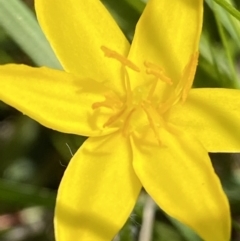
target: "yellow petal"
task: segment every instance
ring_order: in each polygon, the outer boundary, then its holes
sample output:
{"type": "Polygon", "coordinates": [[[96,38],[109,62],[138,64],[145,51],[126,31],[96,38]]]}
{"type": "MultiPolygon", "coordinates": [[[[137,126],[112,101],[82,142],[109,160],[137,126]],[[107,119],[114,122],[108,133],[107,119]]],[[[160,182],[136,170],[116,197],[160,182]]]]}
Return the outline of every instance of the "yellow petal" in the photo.
{"type": "Polygon", "coordinates": [[[146,134],[142,136],[135,136],[133,139],[133,161],[134,169],[142,184],[146,190],[156,202],[166,213],[187,225],[197,232],[205,241],[228,241],[230,237],[230,217],[229,206],[225,195],[222,190],[220,182],[213,169],[206,150],[194,139],[189,136],[185,135],[179,130],[177,136],[171,134],[163,130],[159,133],[162,143],[161,147],[157,143],[153,141],[155,137],[154,134],[146,134]]]}
{"type": "Polygon", "coordinates": [[[79,240],[90,241],[110,241],[123,225],[130,214],[133,208],[141,188],[141,186],[132,168],[132,155],[129,141],[117,132],[108,136],[89,138],[78,151],[70,162],[66,170],[59,189],[58,194],[55,213],[55,233],[58,241],[69,241],[76,240],[76,236],[79,240]]]}
{"type": "Polygon", "coordinates": [[[197,51],[198,47],[202,23],[203,0],[170,0],[149,0],[147,5],[137,25],[129,56],[132,61],[139,65],[143,65],[143,61],[149,61],[160,66],[165,70],[165,74],[174,81],[179,81],[185,67],[188,63],[191,56],[193,54],[197,51]]]}
{"type": "Polygon", "coordinates": [[[109,117],[108,109],[107,108],[95,111],[91,108],[94,102],[99,102],[104,100],[103,94],[109,90],[101,84],[88,79],[84,79],[82,80],[77,77],[62,71],[53,70],[46,68],[33,68],[22,65],[6,65],[0,67],[1,78],[0,81],[0,100],[10,105],[47,127],[62,132],[89,136],[98,135],[102,135],[114,131],[113,129],[109,128],[104,129],[103,126],[109,117]]]}
{"type": "Polygon", "coordinates": [[[53,0],[49,1],[43,0],[36,0],[35,4],[38,20],[44,32],[65,70],[69,72],[83,76],[87,78],[92,78],[96,80],[109,81],[117,89],[122,89],[122,84],[121,79],[116,77],[119,75],[119,63],[104,57],[104,54],[100,48],[103,45],[115,50],[123,55],[127,55],[129,48],[129,44],[125,37],[111,16],[99,0],[86,1],[78,0],[67,0],[67,4],[65,0],[53,0]]]}
{"type": "Polygon", "coordinates": [[[183,105],[179,104],[172,108],[169,118],[169,121],[182,128],[186,132],[196,136],[209,152],[240,152],[240,91],[231,89],[215,89],[213,88],[209,89],[201,88],[199,89],[192,89],[187,100],[183,105]]]}

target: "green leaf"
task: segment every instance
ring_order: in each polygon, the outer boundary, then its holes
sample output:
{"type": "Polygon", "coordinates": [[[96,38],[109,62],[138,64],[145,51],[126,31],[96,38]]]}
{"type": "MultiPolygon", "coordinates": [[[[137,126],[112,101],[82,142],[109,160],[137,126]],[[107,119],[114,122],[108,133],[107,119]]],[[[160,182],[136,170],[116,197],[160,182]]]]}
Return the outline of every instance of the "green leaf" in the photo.
{"type": "Polygon", "coordinates": [[[46,188],[38,187],[31,185],[17,183],[8,181],[1,179],[0,180],[0,203],[4,203],[5,202],[9,204],[10,203],[19,205],[20,204],[26,206],[33,205],[38,206],[44,206],[53,209],[55,204],[56,194],[46,188]]]}
{"type": "MultiPolygon", "coordinates": [[[[226,71],[229,75],[232,87],[236,88],[240,87],[239,86],[236,69],[235,68],[235,64],[234,57],[232,53],[232,42],[230,42],[230,37],[226,34],[226,30],[236,42],[239,49],[240,45],[239,46],[240,39],[240,27],[239,22],[233,21],[236,19],[232,19],[232,16],[222,8],[216,4],[215,4],[213,0],[206,0],[207,3],[212,10],[215,18],[218,30],[221,40],[223,47],[225,57],[223,59],[227,68],[226,71]]],[[[216,61],[219,63],[220,58],[216,58],[216,61]]],[[[217,67],[218,69],[220,65],[218,63],[217,67]]]]}
{"type": "Polygon", "coordinates": [[[57,69],[61,69],[62,68],[60,64],[52,50],[48,42],[39,26],[34,15],[31,11],[22,1],[16,0],[0,0],[0,24],[5,30],[23,50],[27,54],[28,54],[33,61],[39,66],[46,66],[57,69]]]}
{"type": "Polygon", "coordinates": [[[239,20],[240,20],[240,12],[229,3],[227,1],[223,0],[214,0],[214,1],[225,9],[233,16],[239,20]]]}

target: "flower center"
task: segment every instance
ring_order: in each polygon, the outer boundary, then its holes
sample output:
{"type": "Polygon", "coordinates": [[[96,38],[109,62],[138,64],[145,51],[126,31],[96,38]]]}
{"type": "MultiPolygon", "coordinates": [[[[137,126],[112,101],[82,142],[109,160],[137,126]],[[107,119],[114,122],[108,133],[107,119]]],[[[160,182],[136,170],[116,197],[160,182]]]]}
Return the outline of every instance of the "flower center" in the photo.
{"type": "Polygon", "coordinates": [[[156,92],[159,82],[163,82],[169,86],[173,86],[172,80],[165,73],[164,69],[153,63],[146,61],[144,63],[147,75],[153,77],[153,81],[149,84],[146,80],[146,84],[138,86],[132,90],[128,70],[128,68],[140,74],[140,68],[134,63],[118,53],[102,45],[101,49],[104,53],[106,57],[114,59],[120,62],[122,66],[123,76],[123,80],[126,92],[125,97],[118,97],[114,92],[106,93],[105,95],[105,101],[101,102],[97,102],[92,105],[93,110],[94,109],[103,107],[113,109],[113,114],[103,126],[106,128],[112,125],[115,125],[121,128],[124,136],[129,136],[134,131],[141,130],[141,127],[148,125],[155,135],[160,145],[161,141],[159,135],[159,128],[163,128],[170,129],[165,120],[164,115],[171,107],[180,101],[184,102],[192,85],[194,75],[198,57],[198,53],[194,54],[185,68],[183,72],[182,79],[174,86],[175,88],[164,102],[156,99],[157,94],[156,92]]]}

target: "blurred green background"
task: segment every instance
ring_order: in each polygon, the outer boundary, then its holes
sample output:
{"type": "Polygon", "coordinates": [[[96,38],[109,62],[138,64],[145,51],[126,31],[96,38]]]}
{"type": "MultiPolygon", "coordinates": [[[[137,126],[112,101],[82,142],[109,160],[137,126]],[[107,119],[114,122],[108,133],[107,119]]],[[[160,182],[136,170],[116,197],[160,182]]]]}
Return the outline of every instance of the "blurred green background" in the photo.
{"type": "MultiPolygon", "coordinates": [[[[56,191],[66,166],[72,155],[84,141],[84,137],[62,134],[43,127],[34,121],[23,115],[11,107],[0,102],[0,241],[54,241],[52,218],[54,210],[56,191]]],[[[240,46],[240,15],[237,10],[233,11],[234,16],[211,0],[205,0],[204,24],[200,47],[200,58],[194,87],[213,87],[240,88],[239,72],[240,68],[239,62],[240,46]]],[[[36,21],[34,10],[34,0],[0,0],[0,64],[13,63],[22,63],[33,66],[45,65],[54,68],[62,68],[59,64],[36,21]]],[[[131,216],[122,230],[115,239],[115,241],[170,241],[201,241],[191,230],[167,216],[155,205],[143,190],[131,216]],[[149,238],[143,238],[141,231],[146,227],[150,232],[149,238]],[[151,214],[147,219],[146,213],[151,214]]],[[[231,205],[232,215],[232,241],[240,241],[240,154],[210,154],[214,167],[221,180],[231,205]]],[[[138,0],[102,0],[131,42],[134,32],[135,25],[145,5],[144,1],[138,0]]],[[[240,9],[240,1],[228,1],[230,6],[240,9]]],[[[227,1],[216,1],[222,3],[227,1]]]]}

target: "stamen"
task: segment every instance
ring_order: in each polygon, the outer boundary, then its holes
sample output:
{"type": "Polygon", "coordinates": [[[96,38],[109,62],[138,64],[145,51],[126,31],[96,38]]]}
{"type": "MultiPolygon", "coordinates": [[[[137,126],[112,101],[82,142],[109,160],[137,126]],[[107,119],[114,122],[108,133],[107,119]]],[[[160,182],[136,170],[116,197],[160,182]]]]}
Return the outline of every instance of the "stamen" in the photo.
{"type": "Polygon", "coordinates": [[[160,139],[159,134],[158,128],[161,126],[164,127],[165,125],[163,120],[161,120],[159,114],[154,111],[154,109],[145,102],[143,102],[142,105],[142,107],[146,114],[151,127],[153,130],[156,138],[160,146],[162,143],[160,139]],[[159,125],[159,121],[161,122],[159,126],[156,124],[157,122],[159,125]],[[155,121],[158,120],[158,122],[155,121]]]}
{"type": "Polygon", "coordinates": [[[151,100],[153,96],[155,90],[157,86],[158,80],[159,79],[156,79],[153,84],[152,87],[151,87],[147,97],[148,100],[151,100]]]}
{"type": "Polygon", "coordinates": [[[177,97],[176,99],[176,97],[174,94],[170,96],[165,102],[161,102],[159,105],[158,110],[160,114],[164,114],[167,111],[174,105],[177,103],[178,99],[177,97]]]}
{"type": "Polygon", "coordinates": [[[157,69],[163,72],[164,72],[164,69],[158,65],[151,62],[145,61],[144,63],[145,67],[155,69],[157,69]]]}
{"type": "Polygon", "coordinates": [[[157,65],[150,62],[145,61],[144,64],[146,67],[147,68],[146,71],[147,74],[155,76],[156,78],[170,85],[172,85],[173,84],[171,79],[165,75],[164,70],[164,69],[157,65]]]}
{"type": "Polygon", "coordinates": [[[124,77],[123,75],[124,84],[126,92],[126,101],[128,104],[132,102],[132,94],[130,81],[128,73],[124,67],[123,69],[123,73],[124,77]]]}
{"type": "Polygon", "coordinates": [[[118,120],[119,120],[120,117],[124,114],[125,110],[125,108],[124,108],[116,114],[110,117],[107,122],[102,126],[105,127],[106,127],[111,125],[118,120]]]}
{"type": "Polygon", "coordinates": [[[113,110],[114,110],[114,109],[111,103],[107,103],[109,102],[105,100],[106,101],[100,102],[96,102],[92,104],[92,109],[94,109],[94,110],[98,108],[103,107],[109,108],[113,110]]]}
{"type": "Polygon", "coordinates": [[[106,57],[112,58],[117,60],[125,66],[128,67],[137,72],[140,72],[140,70],[134,63],[118,53],[117,52],[110,49],[104,46],[101,46],[101,49],[104,53],[106,57]]]}
{"type": "Polygon", "coordinates": [[[122,110],[115,115],[109,118],[107,122],[105,123],[103,127],[106,127],[111,125],[117,121],[121,121],[121,117],[123,117],[124,121],[122,124],[123,124],[122,130],[123,136],[127,137],[130,133],[129,134],[130,124],[131,118],[133,113],[135,112],[136,108],[131,108],[133,109],[127,108],[123,108],[122,110]]]}
{"type": "Polygon", "coordinates": [[[184,69],[182,79],[181,81],[184,82],[181,99],[183,103],[187,98],[188,94],[192,86],[195,74],[198,61],[199,52],[198,51],[191,55],[189,62],[184,69]]]}
{"type": "Polygon", "coordinates": [[[183,79],[180,85],[175,89],[176,93],[169,97],[167,101],[159,104],[156,100],[154,93],[159,83],[159,80],[169,85],[173,85],[172,79],[165,75],[164,69],[157,65],[150,62],[144,62],[146,69],[146,74],[154,76],[150,86],[148,81],[145,85],[140,85],[134,89],[134,91],[131,90],[131,84],[127,67],[137,72],[141,72],[138,66],[120,54],[102,45],[101,49],[104,53],[106,57],[114,59],[121,63],[121,77],[123,82],[122,85],[125,89],[125,97],[121,97],[117,98],[114,93],[109,92],[105,94],[105,100],[101,102],[97,102],[92,105],[93,109],[104,107],[113,110],[106,122],[104,123],[103,128],[108,127],[113,125],[122,131],[123,136],[127,137],[132,134],[130,133],[138,128],[138,120],[137,120],[138,116],[134,116],[136,112],[144,116],[144,123],[147,118],[149,129],[152,130],[158,144],[163,146],[161,139],[161,132],[162,128],[174,132],[168,126],[164,119],[163,115],[170,107],[181,99],[184,99],[191,87],[192,81],[195,71],[195,67],[197,60],[197,56],[193,55],[184,70],[183,79]],[[137,125],[136,126],[131,121],[137,121],[137,125]]]}
{"type": "Polygon", "coordinates": [[[119,109],[122,107],[122,102],[114,96],[113,95],[112,93],[106,93],[105,95],[104,93],[105,100],[101,102],[96,102],[92,104],[92,109],[96,109],[102,107],[104,107],[112,109],[112,110],[119,109]]]}
{"type": "Polygon", "coordinates": [[[129,134],[130,122],[132,115],[135,111],[137,109],[133,108],[129,113],[125,120],[124,125],[122,131],[124,136],[127,137],[129,134]]]}

